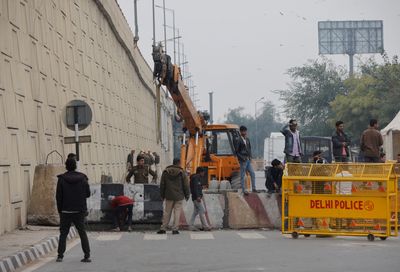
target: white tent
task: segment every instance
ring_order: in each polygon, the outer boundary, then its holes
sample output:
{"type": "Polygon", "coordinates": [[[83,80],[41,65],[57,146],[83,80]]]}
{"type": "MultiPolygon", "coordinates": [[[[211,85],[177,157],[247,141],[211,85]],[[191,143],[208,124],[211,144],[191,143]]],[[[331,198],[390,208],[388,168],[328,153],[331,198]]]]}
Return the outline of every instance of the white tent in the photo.
{"type": "Polygon", "coordinates": [[[389,160],[396,160],[397,158],[397,154],[400,154],[400,111],[395,117],[385,128],[381,130],[381,133],[383,137],[384,143],[383,147],[386,154],[386,158],[389,160]]]}

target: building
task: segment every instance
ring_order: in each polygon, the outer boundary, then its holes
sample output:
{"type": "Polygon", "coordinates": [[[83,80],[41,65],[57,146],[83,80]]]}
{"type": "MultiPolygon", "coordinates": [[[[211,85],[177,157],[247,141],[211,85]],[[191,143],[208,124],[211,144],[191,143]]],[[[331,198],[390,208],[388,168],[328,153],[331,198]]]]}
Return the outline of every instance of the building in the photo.
{"type": "Polygon", "coordinates": [[[77,99],[84,100],[91,106],[93,113],[92,123],[81,135],[92,135],[92,142],[81,146],[80,170],[88,174],[91,183],[99,183],[102,174],[111,175],[114,181],[121,181],[125,175],[126,157],[131,149],[156,151],[160,154],[163,164],[172,160],[172,129],[173,103],[162,95],[161,117],[163,122],[157,122],[156,95],[151,68],[145,61],[139,49],[133,42],[133,35],[118,5],[115,0],[53,0],[39,1],[17,0],[0,0],[0,108],[0,234],[25,224],[35,166],[39,164],[52,163],[62,163],[67,153],[74,152],[74,145],[66,145],[62,142],[65,136],[73,136],[73,132],[66,129],[62,121],[62,109],[70,100],[77,99]],[[62,158],[55,153],[47,157],[52,150],[56,150],[61,154],[62,158]],[[158,123],[164,124],[158,129],[158,123]]]}

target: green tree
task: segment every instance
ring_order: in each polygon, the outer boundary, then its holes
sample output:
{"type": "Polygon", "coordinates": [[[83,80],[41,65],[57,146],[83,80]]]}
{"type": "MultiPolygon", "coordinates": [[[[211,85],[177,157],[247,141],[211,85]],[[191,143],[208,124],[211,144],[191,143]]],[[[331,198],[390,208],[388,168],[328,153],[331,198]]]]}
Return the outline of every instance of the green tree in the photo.
{"type": "Polygon", "coordinates": [[[333,124],[327,121],[332,119],[333,113],[330,104],[335,98],[338,95],[347,93],[343,83],[343,78],[345,74],[344,70],[335,66],[330,62],[325,59],[311,61],[300,67],[289,68],[288,73],[292,80],[287,89],[278,91],[280,95],[280,99],[284,101],[284,107],[288,118],[297,119],[301,126],[302,135],[325,136],[330,136],[333,129],[333,124]]]}
{"type": "Polygon", "coordinates": [[[267,101],[263,102],[263,106],[257,114],[257,119],[253,116],[244,112],[244,108],[240,107],[228,110],[228,112],[225,116],[225,123],[228,123],[240,125],[245,125],[248,129],[248,135],[251,140],[252,145],[253,157],[263,158],[264,143],[264,139],[269,136],[271,132],[275,132],[280,130],[282,124],[277,121],[276,110],[274,105],[271,101],[267,101]]]}
{"type": "Polygon", "coordinates": [[[383,55],[384,64],[379,64],[373,60],[369,60],[361,66],[361,75],[346,79],[344,83],[347,90],[347,94],[338,95],[335,100],[331,102],[331,107],[335,114],[335,119],[344,121],[348,130],[353,136],[353,141],[358,143],[360,134],[368,125],[370,118],[378,119],[382,128],[388,124],[394,117],[400,109],[400,65],[396,56],[390,61],[386,55],[383,55]]]}

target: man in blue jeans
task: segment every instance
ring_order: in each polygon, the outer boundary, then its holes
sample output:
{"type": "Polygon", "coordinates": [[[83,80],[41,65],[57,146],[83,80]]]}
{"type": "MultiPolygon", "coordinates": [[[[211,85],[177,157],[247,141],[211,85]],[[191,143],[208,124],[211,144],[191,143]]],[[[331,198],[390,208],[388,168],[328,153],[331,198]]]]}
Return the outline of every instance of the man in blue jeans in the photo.
{"type": "Polygon", "coordinates": [[[237,156],[240,163],[240,169],[241,185],[242,191],[245,195],[249,194],[245,186],[245,178],[246,172],[249,172],[251,179],[252,191],[256,193],[255,178],[255,174],[251,164],[251,146],[249,138],[247,136],[247,128],[244,126],[240,126],[240,136],[237,140],[235,146],[237,156]]]}

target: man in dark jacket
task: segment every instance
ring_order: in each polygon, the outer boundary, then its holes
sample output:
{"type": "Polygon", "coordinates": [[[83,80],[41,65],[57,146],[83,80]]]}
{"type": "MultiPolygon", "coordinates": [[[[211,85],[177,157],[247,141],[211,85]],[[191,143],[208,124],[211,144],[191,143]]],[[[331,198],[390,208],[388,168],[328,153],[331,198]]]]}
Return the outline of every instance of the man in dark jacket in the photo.
{"type": "Polygon", "coordinates": [[[183,199],[188,200],[190,195],[189,188],[188,179],[186,174],[180,166],[180,159],[176,158],[173,161],[173,165],[168,166],[162,173],[160,188],[160,194],[163,201],[165,200],[165,204],[163,216],[163,221],[160,230],[156,233],[161,234],[165,234],[166,230],[171,218],[172,212],[174,212],[174,224],[172,230],[172,234],[179,234],[179,221],[182,208],[183,199]]]}
{"type": "Polygon", "coordinates": [[[367,129],[362,133],[361,140],[360,148],[363,153],[365,163],[366,162],[379,163],[380,161],[380,148],[383,144],[383,140],[382,136],[378,130],[378,121],[375,119],[371,119],[369,128],[367,129]]]}
{"type": "Polygon", "coordinates": [[[301,163],[302,148],[301,147],[300,134],[298,130],[297,129],[297,121],[293,119],[291,119],[288,124],[287,124],[281,129],[281,133],[285,136],[285,147],[284,152],[286,155],[286,162],[293,163],[301,163]]]}
{"type": "Polygon", "coordinates": [[[245,185],[245,178],[246,172],[249,172],[251,179],[252,192],[257,192],[255,182],[255,173],[252,166],[251,162],[252,156],[250,140],[247,136],[247,128],[244,126],[240,126],[240,136],[237,140],[235,144],[236,154],[238,158],[240,165],[240,170],[241,184],[242,192],[247,196],[248,192],[245,185]]]}
{"type": "Polygon", "coordinates": [[[197,167],[196,174],[193,174],[190,179],[190,189],[192,197],[193,205],[194,208],[193,213],[191,219],[189,223],[189,229],[193,231],[197,231],[198,229],[194,226],[195,218],[199,215],[202,226],[202,229],[205,230],[209,231],[210,229],[205,216],[205,210],[204,206],[202,202],[203,196],[202,188],[202,184],[201,180],[205,175],[205,169],[201,167],[197,167]]]}
{"type": "Polygon", "coordinates": [[[81,241],[82,249],[84,253],[84,258],[80,261],[85,262],[91,262],[90,255],[90,250],[88,238],[85,230],[84,219],[87,214],[87,205],[86,200],[91,194],[87,176],[82,173],[76,171],[77,165],[75,158],[70,158],[65,161],[67,172],[61,175],[58,175],[58,179],[56,195],[57,207],[60,217],[60,232],[57,262],[62,262],[66,248],[66,241],[70,228],[72,222],[78,231],[81,241]]]}
{"type": "Polygon", "coordinates": [[[282,162],[277,159],[274,159],[271,163],[272,167],[269,167],[267,171],[267,175],[265,185],[268,190],[268,193],[279,193],[281,188],[282,182],[283,170],[284,168],[282,162]]]}
{"type": "Polygon", "coordinates": [[[349,147],[351,143],[350,139],[344,131],[344,125],[343,121],[337,121],[336,124],[336,129],[332,135],[333,153],[335,161],[336,162],[348,162],[349,160],[350,153],[349,151],[349,147]]]}

